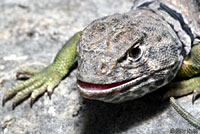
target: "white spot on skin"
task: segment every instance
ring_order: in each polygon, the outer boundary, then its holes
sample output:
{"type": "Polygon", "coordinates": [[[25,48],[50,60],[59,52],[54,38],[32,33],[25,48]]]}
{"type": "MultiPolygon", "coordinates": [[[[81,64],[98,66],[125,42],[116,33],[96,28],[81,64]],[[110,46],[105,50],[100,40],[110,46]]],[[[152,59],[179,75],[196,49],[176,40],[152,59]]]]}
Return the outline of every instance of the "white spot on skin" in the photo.
{"type": "Polygon", "coordinates": [[[11,55],[3,57],[3,60],[8,61],[15,61],[24,60],[28,59],[28,56],[17,56],[13,54],[11,54],[11,55]]]}
{"type": "Polygon", "coordinates": [[[102,68],[101,73],[104,74],[107,72],[105,68],[102,68]]]}

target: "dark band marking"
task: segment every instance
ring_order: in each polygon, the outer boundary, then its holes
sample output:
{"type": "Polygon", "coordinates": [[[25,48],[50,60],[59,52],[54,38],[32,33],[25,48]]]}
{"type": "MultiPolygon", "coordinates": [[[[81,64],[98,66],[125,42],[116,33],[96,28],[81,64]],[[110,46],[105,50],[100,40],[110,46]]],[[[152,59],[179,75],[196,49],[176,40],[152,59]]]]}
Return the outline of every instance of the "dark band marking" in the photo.
{"type": "MultiPolygon", "coordinates": [[[[192,45],[194,40],[194,35],[193,35],[191,30],[189,26],[185,23],[182,15],[174,10],[165,5],[166,4],[160,3],[160,8],[159,6],[158,10],[162,10],[169,14],[169,15],[180,23],[181,27],[191,39],[192,43],[191,41],[192,45]]],[[[173,24],[167,21],[166,20],[163,16],[162,19],[165,20],[176,34],[179,39],[180,39],[180,38],[177,31],[175,29],[173,24]]],[[[150,4],[152,4],[154,1],[150,2],[146,2],[138,6],[139,9],[148,7],[146,8],[148,8],[150,4]]],[[[186,54],[186,50],[184,49],[185,45],[181,40],[180,41],[182,44],[182,49],[181,56],[182,54],[185,58],[186,54]]],[[[151,11],[156,14],[157,14],[154,10],[150,9],[149,10],[151,11]]],[[[199,4],[200,2],[200,0],[199,0],[199,4]]]]}
{"type": "Polygon", "coordinates": [[[137,8],[140,8],[149,7],[149,5],[153,3],[153,1],[149,2],[146,2],[138,6],[137,8]]]}
{"type": "Polygon", "coordinates": [[[190,36],[192,42],[193,44],[194,39],[194,35],[193,35],[191,30],[189,26],[187,26],[189,25],[185,23],[182,15],[174,10],[170,8],[166,5],[162,3],[160,3],[160,8],[159,6],[158,10],[162,10],[169,14],[171,17],[178,21],[179,21],[180,24],[183,30],[190,36]]]}
{"type": "Polygon", "coordinates": [[[200,0],[196,0],[196,2],[198,6],[198,7],[200,11],[200,0]]]}

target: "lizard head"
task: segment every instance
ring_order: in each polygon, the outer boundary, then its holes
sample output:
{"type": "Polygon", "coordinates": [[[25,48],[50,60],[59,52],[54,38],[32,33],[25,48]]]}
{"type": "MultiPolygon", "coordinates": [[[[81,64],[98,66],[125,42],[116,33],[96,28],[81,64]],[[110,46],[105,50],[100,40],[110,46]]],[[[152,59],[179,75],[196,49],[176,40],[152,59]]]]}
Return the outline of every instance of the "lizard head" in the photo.
{"type": "Polygon", "coordinates": [[[87,98],[100,100],[108,102],[122,102],[140,97],[157,89],[165,85],[174,78],[182,62],[183,58],[181,55],[182,45],[173,29],[163,20],[156,15],[145,11],[139,12],[135,11],[124,14],[116,14],[95,20],[84,29],[80,41],[77,46],[78,56],[78,61],[77,86],[82,95],[87,98]]]}

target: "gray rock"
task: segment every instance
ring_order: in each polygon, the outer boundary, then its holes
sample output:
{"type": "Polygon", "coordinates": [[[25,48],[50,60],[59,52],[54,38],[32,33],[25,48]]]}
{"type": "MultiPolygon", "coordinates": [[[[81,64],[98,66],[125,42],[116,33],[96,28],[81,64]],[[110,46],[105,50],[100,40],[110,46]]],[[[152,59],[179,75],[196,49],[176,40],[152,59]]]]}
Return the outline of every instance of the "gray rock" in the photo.
{"type": "MultiPolygon", "coordinates": [[[[173,131],[177,133],[181,131],[198,131],[192,127],[181,117],[176,112],[167,101],[161,101],[160,97],[164,93],[159,91],[139,99],[119,104],[110,104],[97,101],[87,100],[81,97],[76,89],[76,70],[73,70],[61,83],[55,90],[51,100],[50,101],[46,94],[39,98],[32,108],[29,107],[30,99],[26,100],[13,111],[11,107],[12,101],[7,102],[5,107],[0,107],[0,133],[3,134],[87,134],[139,134],[143,133],[162,134],[167,134],[173,131]]],[[[15,74],[18,69],[22,67],[44,67],[51,63],[56,54],[68,38],[78,31],[82,29],[93,20],[100,17],[118,12],[119,13],[127,12],[131,8],[132,0],[120,0],[116,1],[112,0],[89,0],[85,1],[77,0],[39,0],[30,1],[26,0],[4,0],[0,2],[0,64],[0,101],[3,97],[3,92],[16,83],[15,78],[15,74]]],[[[199,112],[200,101],[197,101],[193,107],[191,103],[191,95],[178,99],[180,104],[194,115],[200,119],[199,112]]]]}

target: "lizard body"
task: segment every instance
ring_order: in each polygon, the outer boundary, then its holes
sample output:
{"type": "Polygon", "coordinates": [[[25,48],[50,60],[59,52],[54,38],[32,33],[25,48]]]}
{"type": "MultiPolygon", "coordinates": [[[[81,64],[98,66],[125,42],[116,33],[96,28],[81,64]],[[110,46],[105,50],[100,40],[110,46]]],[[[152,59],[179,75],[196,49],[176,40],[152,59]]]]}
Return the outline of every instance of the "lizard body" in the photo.
{"type": "MultiPolygon", "coordinates": [[[[199,73],[200,71],[199,65],[200,57],[195,50],[200,50],[195,48],[193,53],[198,56],[192,59],[190,55],[191,48],[197,44],[199,44],[200,30],[198,15],[199,15],[199,10],[197,1],[190,0],[190,5],[188,6],[186,0],[153,1],[147,0],[135,0],[132,8],[129,12],[122,14],[116,14],[97,19],[90,24],[82,31],[74,35],[64,46],[60,51],[52,64],[40,71],[36,70],[24,69],[18,72],[18,75],[29,74],[33,75],[33,77],[26,81],[7,90],[4,95],[3,104],[15,95],[13,107],[26,97],[31,94],[31,105],[39,95],[47,91],[50,97],[53,91],[53,90],[67,73],[77,57],[78,61],[77,86],[81,94],[85,97],[91,99],[98,99],[106,102],[117,103],[138,98],[157,89],[164,86],[173,80],[178,72],[178,77],[191,77],[199,73]],[[189,65],[187,61],[191,61],[189,65]]],[[[191,89],[184,94],[190,93],[195,89],[191,89]]]]}

